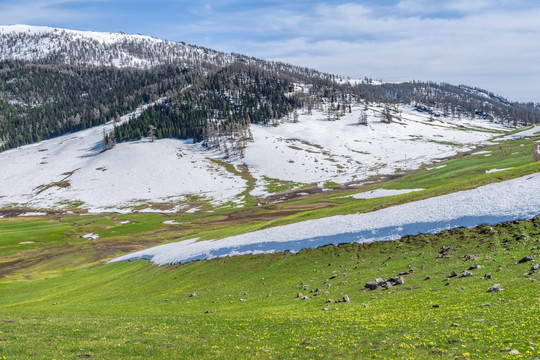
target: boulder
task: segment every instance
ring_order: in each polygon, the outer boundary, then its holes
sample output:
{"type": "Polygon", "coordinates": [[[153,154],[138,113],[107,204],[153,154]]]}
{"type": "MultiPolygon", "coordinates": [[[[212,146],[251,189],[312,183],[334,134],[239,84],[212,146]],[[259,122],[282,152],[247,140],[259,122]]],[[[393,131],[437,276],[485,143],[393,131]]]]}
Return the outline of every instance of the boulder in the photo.
{"type": "Polygon", "coordinates": [[[526,256],[519,260],[518,263],[519,264],[531,261],[535,259],[534,255],[530,255],[526,256]]]}
{"type": "Polygon", "coordinates": [[[488,292],[499,292],[503,290],[501,286],[501,284],[495,284],[491,286],[488,290],[488,292]]]}

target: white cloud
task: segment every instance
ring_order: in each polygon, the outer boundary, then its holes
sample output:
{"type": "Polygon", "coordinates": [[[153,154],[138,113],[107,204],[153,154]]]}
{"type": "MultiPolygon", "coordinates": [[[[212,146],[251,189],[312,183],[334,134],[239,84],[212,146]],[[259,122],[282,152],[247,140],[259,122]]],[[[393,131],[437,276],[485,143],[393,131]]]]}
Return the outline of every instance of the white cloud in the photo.
{"type": "Polygon", "coordinates": [[[487,88],[511,99],[540,101],[540,64],[540,47],[536,46],[540,37],[540,7],[510,7],[508,1],[499,0],[491,2],[481,0],[437,2],[440,6],[436,10],[431,1],[414,1],[402,0],[397,7],[385,11],[350,3],[337,6],[321,4],[304,11],[283,10],[271,11],[260,14],[255,11],[230,14],[218,19],[214,18],[190,28],[192,34],[199,30],[207,34],[205,46],[312,67],[325,71],[353,76],[381,78],[390,81],[418,79],[468,84],[487,88]],[[424,15],[440,10],[464,12],[461,16],[443,17],[432,17],[424,15]],[[398,9],[409,6],[409,12],[395,14],[398,9]],[[249,37],[243,34],[246,28],[254,28],[249,37]],[[229,35],[217,38],[211,34],[224,33],[229,35]]]}
{"type": "MultiPolygon", "coordinates": [[[[130,29],[171,40],[183,41],[228,52],[236,52],[268,59],[281,60],[343,75],[379,78],[390,81],[415,79],[463,83],[487,88],[511,99],[540,101],[540,48],[537,44],[540,37],[540,4],[531,0],[402,0],[392,6],[360,0],[347,2],[337,1],[318,2],[273,0],[255,4],[244,0],[208,1],[197,3],[180,0],[172,0],[161,3],[183,3],[189,15],[173,23],[159,22],[155,16],[135,25],[129,24],[130,29]]],[[[45,0],[41,1],[9,0],[0,13],[0,23],[39,23],[53,25],[64,22],[73,23],[80,19],[86,24],[103,22],[110,28],[103,31],[115,31],[125,26],[120,23],[103,20],[103,14],[96,15],[69,5],[90,3],[97,4],[106,0],[45,0]]],[[[131,18],[127,11],[138,6],[126,2],[126,18],[131,18]]],[[[168,11],[165,5],[156,7],[156,11],[168,11]]]]}

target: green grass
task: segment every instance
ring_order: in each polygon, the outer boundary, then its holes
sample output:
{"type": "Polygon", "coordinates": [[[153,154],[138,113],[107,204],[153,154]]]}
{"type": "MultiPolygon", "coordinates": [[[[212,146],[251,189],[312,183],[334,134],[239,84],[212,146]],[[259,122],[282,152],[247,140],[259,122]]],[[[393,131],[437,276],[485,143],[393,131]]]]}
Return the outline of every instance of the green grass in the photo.
{"type": "Polygon", "coordinates": [[[263,176],[263,180],[267,183],[265,187],[266,191],[270,194],[272,194],[301,187],[306,186],[305,184],[289,181],[282,180],[265,176],[263,176]]]}
{"type": "Polygon", "coordinates": [[[0,283],[0,358],[25,359],[31,356],[47,359],[74,358],[85,355],[107,359],[217,358],[222,359],[296,358],[300,359],[357,358],[533,358],[539,355],[540,310],[538,297],[540,274],[527,275],[532,263],[516,264],[525,254],[540,257],[540,218],[534,220],[474,229],[457,229],[437,235],[422,235],[397,241],[365,245],[353,244],[330,246],[292,254],[287,253],[237,257],[158,267],[143,261],[110,264],[49,279],[0,283]],[[412,273],[404,276],[407,283],[388,290],[364,290],[365,283],[378,277],[386,279],[411,269],[412,273]],[[474,263],[483,265],[472,277],[446,279],[452,271],[461,272],[474,263]],[[487,288],[499,282],[505,290],[499,293],[488,293],[487,288]],[[519,351],[521,356],[511,356],[499,350],[508,347],[519,351]],[[326,302],[341,299],[347,293],[351,303],[326,302]],[[442,258],[438,256],[443,245],[451,248],[442,258]],[[484,273],[492,273],[493,279],[483,280],[484,273]],[[310,300],[300,300],[298,292],[308,296],[310,300]],[[466,260],[466,255],[477,256],[477,260],[466,260]]]}
{"type": "Polygon", "coordinates": [[[490,151],[491,156],[484,156],[488,154],[459,156],[453,159],[430,166],[434,168],[442,165],[446,165],[439,169],[432,169],[428,171],[420,171],[397,181],[392,182],[387,188],[394,188],[398,189],[411,188],[429,188],[447,184],[457,179],[462,180],[475,178],[486,174],[486,170],[514,168],[520,167],[534,162],[532,147],[534,143],[532,139],[524,139],[505,142],[500,145],[494,145],[483,148],[481,151],[490,151]]]}
{"type": "MultiPolygon", "coordinates": [[[[51,215],[42,217],[0,218],[0,359],[55,359],[91,356],[104,359],[171,358],[267,358],[271,359],[354,358],[532,358],[540,356],[540,326],[539,275],[526,275],[531,263],[515,265],[521,257],[531,254],[540,257],[540,219],[475,229],[457,229],[437,235],[422,235],[398,241],[365,245],[352,244],[319,248],[294,254],[285,253],[230,258],[159,267],[140,261],[103,265],[105,260],[154,245],[191,238],[216,239],[289,223],[335,215],[365,212],[515,178],[540,171],[540,164],[532,157],[532,144],[537,138],[510,141],[481,149],[491,151],[491,156],[465,154],[391,181],[374,183],[353,189],[338,189],[260,207],[249,193],[256,183],[247,168],[219,162],[228,171],[246,180],[247,188],[241,195],[246,205],[240,208],[232,204],[205,214],[149,214],[51,215]],[[395,189],[423,188],[420,192],[366,200],[350,198],[346,195],[379,187],[395,189]],[[385,279],[414,268],[414,273],[405,276],[406,284],[387,290],[368,291],[363,288],[364,283],[380,276],[385,279]],[[477,256],[476,262],[485,266],[472,277],[445,280],[452,271],[462,272],[474,262],[463,259],[467,255],[477,256]],[[500,282],[505,290],[496,294],[487,293],[487,287],[500,282]],[[339,300],[346,294],[352,299],[351,303],[328,303],[328,299],[339,300]],[[441,259],[438,255],[442,245],[450,245],[452,250],[441,259]],[[511,355],[499,349],[517,349],[521,355],[511,355]],[[100,237],[95,240],[80,238],[89,232],[100,237]],[[483,273],[493,273],[493,280],[483,280],[483,273]],[[504,168],[509,170],[487,174],[486,170],[504,168]],[[307,301],[296,297],[299,292],[310,297],[307,301]],[[167,220],[175,220],[179,225],[162,224],[167,220]]],[[[204,199],[192,195],[188,200],[193,205],[207,206],[204,199]]],[[[288,184],[270,179],[276,187],[288,184]]]]}

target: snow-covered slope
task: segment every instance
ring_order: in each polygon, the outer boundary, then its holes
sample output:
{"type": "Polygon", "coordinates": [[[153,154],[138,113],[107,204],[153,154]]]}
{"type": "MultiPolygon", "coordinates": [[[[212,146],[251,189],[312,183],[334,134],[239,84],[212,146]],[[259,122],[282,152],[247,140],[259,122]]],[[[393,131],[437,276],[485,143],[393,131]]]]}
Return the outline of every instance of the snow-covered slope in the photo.
{"type": "MultiPolygon", "coordinates": [[[[262,196],[268,195],[267,182],[269,178],[305,183],[319,183],[322,188],[329,181],[336,183],[360,182],[372,175],[392,174],[468,150],[488,141],[494,134],[487,133],[485,128],[499,126],[488,122],[475,122],[474,127],[464,121],[445,119],[430,121],[426,115],[404,106],[399,121],[388,124],[381,122],[380,113],[383,108],[373,105],[368,111],[368,126],[357,125],[359,108],[353,107],[351,113],[336,121],[327,121],[324,112],[314,111],[313,115],[301,114],[298,123],[287,122],[276,126],[252,125],[254,141],[248,144],[244,158],[225,159],[223,153],[208,150],[201,145],[182,140],[168,139],[151,142],[147,139],[118,144],[111,150],[103,151],[103,133],[112,130],[112,123],[0,153],[0,207],[18,206],[39,209],[66,209],[76,204],[92,212],[115,211],[130,211],[143,208],[150,203],[169,203],[168,209],[173,211],[184,207],[186,198],[194,195],[211,201],[216,204],[232,201],[238,204],[242,199],[240,195],[247,187],[246,181],[213,160],[226,160],[236,165],[245,164],[258,182],[251,195],[262,196]],[[481,131],[475,130],[479,123],[486,127],[481,131]],[[464,126],[471,128],[464,132],[464,126]]],[[[136,114],[129,114],[123,117],[123,121],[136,114]]]]}
{"type": "Polygon", "coordinates": [[[396,240],[404,236],[422,233],[433,233],[462,226],[471,227],[483,224],[495,224],[500,222],[532,218],[540,214],[540,192],[537,187],[540,182],[540,172],[532,175],[512,180],[488,185],[478,188],[396,206],[369,213],[331,217],[262,230],[215,241],[196,241],[196,239],[163,245],[120,257],[112,261],[147,259],[159,265],[236,255],[247,254],[269,253],[288,250],[293,251],[333,244],[356,242],[363,243],[377,241],[396,240]]]}
{"type": "Polygon", "coordinates": [[[9,60],[40,61],[48,61],[64,63],[72,65],[83,65],[149,68],[157,65],[168,64],[192,65],[209,62],[220,66],[235,62],[235,56],[200,47],[189,45],[183,43],[166,41],[143,35],[130,35],[122,33],[108,33],[88,31],[81,31],[39,26],[19,25],[0,26],[0,59],[9,60]]]}
{"type": "Polygon", "coordinates": [[[364,109],[357,107],[337,121],[328,121],[323,113],[314,111],[313,115],[302,114],[298,123],[287,122],[276,127],[268,126],[252,126],[254,142],[249,145],[244,160],[253,174],[261,178],[265,176],[286,180],[308,183],[332,181],[338,183],[358,182],[374,175],[399,173],[404,170],[417,169],[422,165],[466,151],[473,149],[493,137],[494,133],[484,132],[487,129],[505,129],[501,126],[487,121],[474,121],[440,118],[431,122],[428,115],[414,111],[412,107],[400,106],[398,120],[388,124],[381,121],[383,106],[371,105],[367,111],[368,126],[358,125],[358,113],[364,109]],[[479,126],[484,126],[484,131],[477,131],[479,126]],[[462,131],[467,127],[470,131],[462,131]]]}
{"type": "MultiPolygon", "coordinates": [[[[2,168],[0,175],[0,206],[23,206],[37,208],[59,209],[68,208],[77,203],[83,203],[82,207],[92,212],[111,211],[128,211],[133,208],[152,202],[167,202],[174,205],[171,210],[181,209],[186,195],[195,195],[219,202],[232,201],[245,185],[245,181],[238,177],[233,177],[222,168],[208,159],[212,154],[192,142],[169,139],[152,142],[148,139],[116,145],[112,150],[104,151],[103,134],[112,130],[113,123],[101,126],[0,153],[0,161],[2,168]]],[[[131,114],[123,117],[123,121],[127,121],[131,114]]]]}

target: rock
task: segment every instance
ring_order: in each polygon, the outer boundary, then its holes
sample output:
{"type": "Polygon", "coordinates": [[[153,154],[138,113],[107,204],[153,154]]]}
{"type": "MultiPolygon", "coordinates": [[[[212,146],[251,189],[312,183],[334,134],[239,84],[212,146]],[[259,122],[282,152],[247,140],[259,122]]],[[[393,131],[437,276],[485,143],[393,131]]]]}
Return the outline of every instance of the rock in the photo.
{"type": "Polygon", "coordinates": [[[484,279],[491,279],[492,278],[492,274],[491,273],[487,273],[484,275],[484,279]]]}
{"type": "Polygon", "coordinates": [[[464,260],[469,261],[477,260],[479,258],[475,255],[466,255],[462,257],[464,260]]]}
{"type": "Polygon", "coordinates": [[[512,350],[510,350],[509,353],[511,355],[518,355],[520,354],[518,350],[514,349],[512,350]]]}
{"type": "Polygon", "coordinates": [[[482,266],[478,264],[474,264],[470,266],[469,269],[470,270],[479,269],[483,267],[484,266],[482,266]]]}
{"type": "Polygon", "coordinates": [[[430,280],[431,278],[431,276],[427,276],[424,280],[430,280]]]}
{"type": "Polygon", "coordinates": [[[462,325],[455,323],[451,325],[454,327],[459,327],[462,325]]]}
{"type": "Polygon", "coordinates": [[[364,308],[369,308],[369,305],[368,304],[364,304],[364,308]]]}
{"type": "Polygon", "coordinates": [[[242,298],[241,297],[240,302],[244,302],[247,300],[242,298]]]}
{"type": "Polygon", "coordinates": [[[214,313],[217,311],[214,309],[210,309],[205,312],[207,313],[214,313]]]}
{"type": "Polygon", "coordinates": [[[327,307],[323,308],[324,311],[328,311],[329,309],[330,308],[325,308],[327,307]]]}
{"type": "Polygon", "coordinates": [[[397,275],[401,276],[405,275],[409,275],[411,273],[408,271],[406,272],[401,272],[397,275]]]}
{"type": "Polygon", "coordinates": [[[451,284],[452,283],[449,282],[445,283],[445,286],[450,286],[451,284]]]}
{"type": "Polygon", "coordinates": [[[300,299],[303,300],[307,300],[310,298],[308,296],[304,296],[300,299]]]}
{"type": "Polygon", "coordinates": [[[189,297],[196,297],[197,295],[197,293],[195,292],[193,293],[191,293],[189,297]]]}
{"type": "Polygon", "coordinates": [[[440,308],[441,306],[442,305],[435,304],[431,306],[434,308],[440,308]]]}
{"type": "Polygon", "coordinates": [[[334,300],[330,299],[329,299],[325,302],[330,303],[334,303],[334,300]]]}
{"type": "Polygon", "coordinates": [[[491,286],[488,290],[488,292],[499,292],[503,290],[501,286],[501,284],[495,284],[491,286]]]}
{"type": "Polygon", "coordinates": [[[393,285],[401,285],[405,283],[403,276],[398,276],[400,277],[392,278],[388,279],[387,282],[392,284],[393,285]]]}
{"type": "Polygon", "coordinates": [[[540,265],[536,264],[535,264],[531,266],[531,270],[533,271],[536,270],[540,270],[540,265]]]}
{"type": "Polygon", "coordinates": [[[343,302],[348,303],[350,302],[350,297],[349,299],[348,295],[344,295],[343,298],[343,302]]]}
{"type": "Polygon", "coordinates": [[[298,293],[297,296],[297,298],[302,298],[304,295],[302,293],[298,293]]]}
{"type": "Polygon", "coordinates": [[[461,277],[468,277],[473,276],[473,273],[469,271],[466,270],[462,272],[461,277]]]}
{"type": "Polygon", "coordinates": [[[334,279],[338,277],[338,275],[337,274],[333,274],[330,278],[330,279],[334,279]]]}
{"type": "Polygon", "coordinates": [[[382,287],[386,285],[387,282],[384,280],[380,278],[378,278],[373,281],[371,281],[365,284],[365,288],[367,288],[370,290],[375,290],[382,287]]]}
{"type": "Polygon", "coordinates": [[[450,278],[458,276],[458,275],[455,271],[451,271],[453,272],[449,275],[450,278]]]}
{"type": "Polygon", "coordinates": [[[519,264],[534,260],[535,259],[534,255],[530,255],[526,256],[521,259],[517,262],[519,264]]]}

